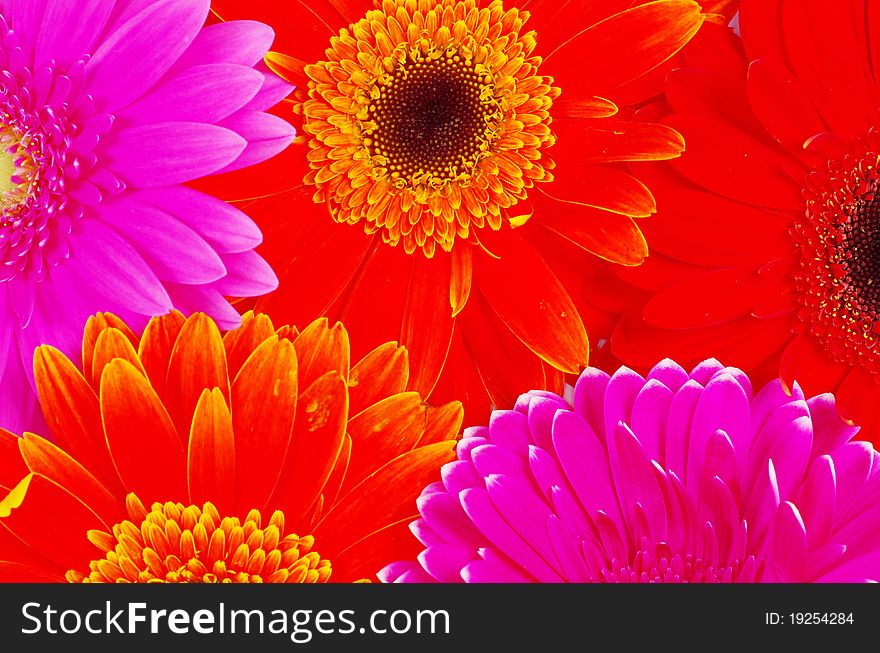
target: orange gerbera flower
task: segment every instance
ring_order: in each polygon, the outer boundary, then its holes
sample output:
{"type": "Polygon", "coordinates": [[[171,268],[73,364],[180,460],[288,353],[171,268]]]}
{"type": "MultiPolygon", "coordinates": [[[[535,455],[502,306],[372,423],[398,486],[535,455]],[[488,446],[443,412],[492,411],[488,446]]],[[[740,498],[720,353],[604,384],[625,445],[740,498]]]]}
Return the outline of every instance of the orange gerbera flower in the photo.
{"type": "Polygon", "coordinates": [[[416,393],[404,392],[408,377],[407,351],[393,343],[382,345],[351,368],[347,331],[320,319],[301,332],[287,326],[276,330],[267,316],[246,314],[242,327],[222,338],[213,320],[200,313],[185,319],[176,312],[151,321],[140,341],[115,315],[91,317],[84,334],[82,373],[59,351],[45,345],[35,352],[35,375],[40,398],[55,443],[29,433],[20,438],[0,430],[0,514],[0,581],[327,582],[366,578],[411,546],[406,524],[416,515],[415,497],[452,455],[463,412],[460,403],[430,409],[416,393]]]}
{"type": "Polygon", "coordinates": [[[215,0],[215,11],[223,18],[259,18],[276,27],[276,52],[267,56],[267,64],[298,87],[284,109],[301,134],[292,149],[269,165],[203,182],[252,214],[266,233],[264,252],[281,277],[281,287],[259,305],[284,320],[305,321],[321,314],[345,321],[360,337],[355,351],[365,351],[388,339],[399,340],[410,352],[413,373],[409,387],[426,396],[463,398],[477,420],[492,404],[510,405],[524,388],[562,389],[563,373],[577,373],[588,361],[587,325],[601,317],[589,308],[580,269],[583,259],[595,256],[624,265],[640,265],[648,251],[636,221],[655,212],[650,191],[619,167],[620,162],[674,158],[684,146],[676,131],[660,125],[631,123],[617,111],[658,93],[668,60],[697,32],[704,18],[693,0],[664,0],[633,6],[630,0],[558,3],[547,0],[363,0],[333,1],[215,0]]]}

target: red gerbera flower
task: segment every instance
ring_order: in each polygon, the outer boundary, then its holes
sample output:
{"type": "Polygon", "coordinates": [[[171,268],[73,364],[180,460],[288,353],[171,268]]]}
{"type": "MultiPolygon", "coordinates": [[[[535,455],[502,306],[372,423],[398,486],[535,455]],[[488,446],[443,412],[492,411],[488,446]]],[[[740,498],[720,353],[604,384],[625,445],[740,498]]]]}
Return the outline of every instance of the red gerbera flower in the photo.
{"type": "Polygon", "coordinates": [[[619,274],[631,285],[613,288],[617,310],[627,311],[612,337],[611,352],[631,365],[646,366],[668,354],[691,362],[712,354],[750,371],[759,381],[780,375],[789,386],[796,379],[808,395],[835,391],[841,413],[874,434],[880,424],[880,205],[877,200],[880,135],[877,130],[880,101],[880,5],[873,2],[742,2],[741,38],[716,26],[708,26],[683,54],[688,66],[670,73],[666,87],[667,105],[645,109],[647,119],[661,120],[684,135],[688,150],[678,161],[636,171],[655,193],[660,211],[645,230],[653,254],[645,268],[619,274]]]}
{"type": "Polygon", "coordinates": [[[409,387],[437,400],[452,396],[466,400],[472,420],[487,412],[490,403],[509,405],[525,387],[561,390],[564,373],[577,373],[588,361],[587,325],[595,318],[585,300],[581,266],[592,255],[624,265],[640,265],[648,251],[636,221],[655,212],[649,189],[618,167],[621,162],[674,158],[683,149],[679,136],[671,128],[621,119],[617,109],[656,95],[670,58],[696,33],[704,19],[693,0],[666,0],[633,6],[629,0],[560,3],[541,0],[414,0],[293,2],[218,0],[213,4],[220,17],[264,19],[277,30],[276,50],[266,62],[298,87],[284,111],[296,124],[300,137],[286,155],[257,170],[214,179],[212,188],[254,215],[266,234],[263,252],[281,276],[281,288],[258,305],[279,320],[307,321],[319,315],[345,320],[357,338],[354,356],[392,338],[408,349],[413,371],[409,387]]]}

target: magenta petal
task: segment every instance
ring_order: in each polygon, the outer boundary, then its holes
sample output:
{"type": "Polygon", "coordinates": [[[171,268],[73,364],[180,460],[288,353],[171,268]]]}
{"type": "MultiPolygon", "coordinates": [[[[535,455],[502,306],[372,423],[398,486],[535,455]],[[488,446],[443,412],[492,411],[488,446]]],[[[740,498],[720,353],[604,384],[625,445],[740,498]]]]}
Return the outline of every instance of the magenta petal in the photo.
{"type": "MultiPolygon", "coordinates": [[[[40,28],[31,33],[36,35],[36,43],[34,55],[34,70],[53,65],[64,69],[90,51],[110,15],[116,0],[79,0],[75,3],[68,0],[45,0],[40,28]]],[[[42,3],[30,0],[31,4],[38,5],[42,3]]],[[[22,28],[14,25],[16,32],[22,28]]]]}
{"type": "Polygon", "coordinates": [[[665,462],[666,436],[666,427],[669,413],[674,397],[672,390],[657,379],[650,379],[638,393],[632,408],[631,427],[649,458],[661,462],[665,462]]]}
{"type": "Polygon", "coordinates": [[[573,397],[573,411],[587,421],[590,426],[595,433],[601,433],[604,428],[604,402],[605,392],[611,377],[606,373],[596,368],[587,368],[581,375],[575,383],[573,397]]]}
{"type": "Polygon", "coordinates": [[[611,438],[619,423],[630,424],[633,405],[638,394],[646,382],[640,375],[625,367],[618,370],[611,378],[606,389],[604,407],[604,429],[602,433],[596,432],[599,436],[604,438],[606,442],[611,438]]]}
{"type": "Polygon", "coordinates": [[[293,141],[296,135],[296,131],[290,123],[276,116],[266,113],[252,111],[250,112],[238,112],[222,122],[222,126],[241,135],[247,142],[247,147],[238,158],[217,172],[222,173],[234,171],[267,160],[287,148],[293,141]]]}
{"type": "Polygon", "coordinates": [[[221,330],[229,330],[238,328],[241,324],[241,316],[229,303],[225,296],[210,286],[186,285],[167,283],[168,295],[172,298],[175,308],[187,315],[197,312],[204,312],[216,321],[221,330]]]}
{"type": "Polygon", "coordinates": [[[437,493],[429,495],[421,495],[417,501],[417,505],[424,521],[434,534],[448,543],[468,547],[475,547],[480,545],[481,537],[475,526],[468,520],[458,500],[446,493],[437,493]]]}
{"type": "Polygon", "coordinates": [[[189,48],[178,60],[176,67],[187,67],[204,64],[217,63],[232,63],[251,67],[261,61],[271,46],[274,39],[274,32],[270,26],[258,22],[245,20],[237,20],[207,26],[196,37],[189,48]]]}
{"type": "Polygon", "coordinates": [[[229,297],[257,297],[275,290],[278,286],[278,280],[274,272],[265,260],[253,251],[234,254],[223,254],[221,258],[227,270],[227,275],[214,284],[214,288],[229,297]]]}
{"type": "Polygon", "coordinates": [[[155,123],[116,131],[108,141],[103,154],[107,157],[107,165],[128,183],[138,187],[151,187],[171,185],[188,181],[213,173],[238,157],[247,145],[246,141],[236,133],[218,126],[198,123],[155,123]]]}
{"type": "Polygon", "coordinates": [[[150,267],[128,242],[96,219],[80,221],[72,243],[73,254],[67,265],[72,267],[84,283],[109,299],[145,315],[160,315],[168,312],[172,306],[168,293],[150,267]]]}
{"type": "Polygon", "coordinates": [[[181,222],[188,226],[210,244],[215,251],[222,254],[239,253],[250,251],[262,243],[262,235],[256,224],[240,210],[231,205],[216,198],[184,186],[174,186],[152,189],[140,189],[130,195],[138,200],[153,205],[174,216],[181,222]]]}
{"type": "Polygon", "coordinates": [[[814,424],[814,439],[812,456],[817,456],[828,453],[849,441],[859,432],[859,427],[847,423],[841,418],[837,409],[834,395],[827,393],[812,398],[807,402],[810,414],[814,424]]]}
{"type": "Polygon", "coordinates": [[[263,84],[264,76],[253,68],[231,64],[205,64],[184,69],[165,79],[142,98],[119,113],[120,125],[144,124],[160,120],[164,122],[189,122],[212,123],[220,122],[247,104],[257,93],[263,84]]]}
{"type": "Polygon", "coordinates": [[[807,473],[806,478],[796,503],[801,508],[801,512],[807,531],[808,541],[813,549],[830,538],[836,514],[836,481],[833,461],[829,455],[823,455],[813,461],[807,473]]]}
{"type": "Polygon", "coordinates": [[[378,578],[385,583],[392,583],[408,572],[410,572],[418,570],[418,565],[414,562],[396,562],[388,565],[381,569],[377,574],[378,578]]]}
{"type": "Polygon", "coordinates": [[[476,552],[471,549],[445,544],[441,544],[428,547],[419,554],[418,559],[423,569],[435,579],[443,583],[459,583],[464,582],[461,574],[462,568],[476,558],[476,552]]]}
{"type": "Polygon", "coordinates": [[[210,0],[159,0],[146,7],[119,27],[103,41],[87,65],[90,92],[94,95],[102,111],[112,113],[138,99],[159,80],[190,44],[199,32],[208,14],[210,0]]]}
{"type": "Polygon", "coordinates": [[[461,493],[461,502],[468,516],[482,533],[500,550],[524,567],[528,572],[543,582],[559,582],[563,580],[547,563],[504,519],[497,511],[485,490],[479,489],[470,489],[461,493]]]}
{"type": "Polygon", "coordinates": [[[154,207],[123,196],[118,200],[103,203],[98,209],[97,214],[100,220],[122,235],[142,256],[161,280],[187,284],[203,284],[215,281],[225,276],[226,268],[218,255],[199,235],[172,216],[154,207]]]}
{"type": "Polygon", "coordinates": [[[677,392],[683,384],[687,382],[689,378],[688,374],[680,365],[669,359],[665,359],[652,368],[646,377],[646,381],[655,380],[660,382],[673,392],[677,392]]]}
{"type": "Polygon", "coordinates": [[[518,411],[493,411],[489,421],[489,433],[493,443],[506,448],[519,455],[524,455],[528,452],[531,441],[527,417],[518,411]]]}
{"type": "Polygon", "coordinates": [[[666,442],[665,467],[673,472],[681,479],[686,478],[690,436],[694,413],[704,389],[700,384],[692,380],[688,380],[674,397],[670,410],[666,431],[666,442]]]}

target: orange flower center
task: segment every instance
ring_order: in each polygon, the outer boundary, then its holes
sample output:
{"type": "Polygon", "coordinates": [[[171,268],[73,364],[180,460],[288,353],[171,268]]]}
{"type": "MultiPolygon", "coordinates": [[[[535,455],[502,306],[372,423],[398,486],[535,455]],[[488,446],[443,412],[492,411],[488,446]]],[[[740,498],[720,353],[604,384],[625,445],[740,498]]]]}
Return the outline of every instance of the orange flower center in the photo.
{"type": "Polygon", "coordinates": [[[829,163],[826,172],[813,172],[805,192],[807,210],[802,219],[795,224],[795,236],[800,246],[801,260],[795,276],[802,304],[800,316],[806,328],[822,342],[833,360],[863,367],[874,374],[880,373],[880,242],[880,198],[877,193],[880,182],[880,136],[872,130],[865,142],[858,145],[854,154],[829,163]]]}
{"type": "Polygon", "coordinates": [[[296,110],[302,114],[310,149],[308,183],[316,187],[314,200],[326,204],[337,223],[362,224],[367,233],[381,233],[384,243],[403,246],[408,254],[420,248],[427,257],[433,256],[437,247],[450,252],[457,238],[473,239],[478,228],[501,229],[505,222],[523,217],[514,209],[536,182],[552,181],[553,163],[543,151],[554,144],[549,110],[559,91],[548,77],[537,74],[542,59],[530,55],[536,44],[534,32],[522,31],[529,12],[503,8],[499,0],[480,10],[475,0],[439,0],[430,3],[384,0],[381,6],[331,40],[326,60],[305,67],[310,83],[296,110]]]}
{"type": "Polygon", "coordinates": [[[33,179],[35,175],[33,168],[34,164],[18,132],[11,127],[0,124],[0,227],[10,224],[16,220],[15,209],[29,196],[33,179]]]}
{"type": "Polygon", "coordinates": [[[129,494],[126,502],[129,519],[113,526],[112,533],[89,531],[88,540],[105,552],[105,556],[90,563],[88,575],[71,570],[66,573],[69,582],[262,583],[327,583],[331,574],[331,565],[312,550],[314,538],[284,533],[284,514],[276,510],[264,528],[259,510],[251,510],[243,522],[234,516],[221,518],[215,506],[209,502],[201,507],[176,503],[154,503],[148,512],[134,494],[129,494]]]}

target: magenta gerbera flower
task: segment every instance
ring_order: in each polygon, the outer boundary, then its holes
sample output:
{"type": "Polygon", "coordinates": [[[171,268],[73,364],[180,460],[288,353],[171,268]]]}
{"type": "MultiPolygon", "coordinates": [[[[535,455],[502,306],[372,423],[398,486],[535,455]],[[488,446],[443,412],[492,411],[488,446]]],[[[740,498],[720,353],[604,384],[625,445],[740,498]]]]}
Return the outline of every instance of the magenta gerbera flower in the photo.
{"type": "Polygon", "coordinates": [[[831,394],[805,399],[798,386],[788,394],[779,382],[770,383],[753,397],[750,382],[742,372],[709,359],[688,374],[671,360],[659,364],[644,378],[624,367],[611,377],[595,368],[586,369],[575,386],[572,405],[552,393],[532,392],[521,396],[513,411],[494,411],[489,426],[468,429],[458,448],[458,460],[442,467],[442,481],[426,488],[417,502],[421,516],[411,528],[425,547],[416,561],[393,563],[379,573],[384,581],[423,582],[754,582],[859,581],[880,579],[880,458],[869,443],[853,440],[859,429],[839,420],[831,394]]]}
{"type": "Polygon", "coordinates": [[[204,27],[210,0],[0,0],[0,309],[0,425],[18,433],[39,419],[30,382],[33,350],[38,344],[52,344],[74,359],[88,315],[109,310],[136,327],[176,306],[185,312],[204,311],[225,327],[237,326],[240,318],[224,297],[258,296],[276,287],[274,273],[252,249],[262,241],[260,231],[243,213],[216,199],[182,185],[203,176],[233,170],[264,160],[286,147],[294,137],[292,126],[264,111],[284,98],[292,88],[270,73],[261,61],[274,39],[271,28],[256,22],[234,22],[204,27]]]}

